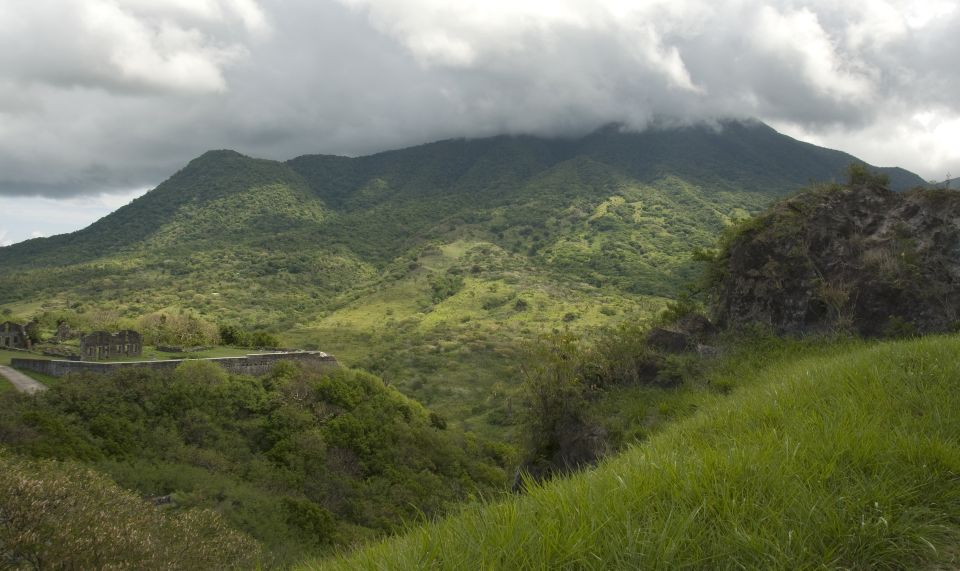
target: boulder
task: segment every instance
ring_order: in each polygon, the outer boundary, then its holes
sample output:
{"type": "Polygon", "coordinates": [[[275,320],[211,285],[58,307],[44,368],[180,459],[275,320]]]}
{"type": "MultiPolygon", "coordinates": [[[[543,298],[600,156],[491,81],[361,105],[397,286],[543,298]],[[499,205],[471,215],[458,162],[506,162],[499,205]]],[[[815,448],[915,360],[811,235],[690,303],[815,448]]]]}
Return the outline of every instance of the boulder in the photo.
{"type": "Polygon", "coordinates": [[[680,353],[686,351],[691,345],[691,336],[687,333],[679,332],[661,328],[654,328],[647,334],[646,341],[647,345],[652,348],[661,350],[670,353],[680,353]]]}
{"type": "Polygon", "coordinates": [[[716,326],[704,315],[697,313],[688,313],[676,321],[673,327],[677,330],[698,338],[704,338],[712,335],[717,332],[716,326]]]}

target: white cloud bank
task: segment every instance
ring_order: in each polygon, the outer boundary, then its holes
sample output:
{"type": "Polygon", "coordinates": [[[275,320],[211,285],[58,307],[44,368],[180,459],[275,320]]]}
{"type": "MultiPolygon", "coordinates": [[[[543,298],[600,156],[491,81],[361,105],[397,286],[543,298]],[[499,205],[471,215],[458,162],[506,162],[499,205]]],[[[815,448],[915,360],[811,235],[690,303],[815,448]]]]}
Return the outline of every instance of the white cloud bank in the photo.
{"type": "Polygon", "coordinates": [[[133,189],[158,183],[195,156],[210,148],[232,148],[255,155],[281,159],[312,152],[359,154],[451,136],[481,136],[499,133],[574,134],[617,120],[641,129],[653,120],[687,122],[726,117],[756,117],[790,133],[849,151],[873,163],[905,166],[930,179],[960,171],[960,65],[960,10],[956,1],[886,0],[592,0],[498,0],[451,2],[447,0],[8,0],[0,5],[0,194],[62,197],[133,189]]]}

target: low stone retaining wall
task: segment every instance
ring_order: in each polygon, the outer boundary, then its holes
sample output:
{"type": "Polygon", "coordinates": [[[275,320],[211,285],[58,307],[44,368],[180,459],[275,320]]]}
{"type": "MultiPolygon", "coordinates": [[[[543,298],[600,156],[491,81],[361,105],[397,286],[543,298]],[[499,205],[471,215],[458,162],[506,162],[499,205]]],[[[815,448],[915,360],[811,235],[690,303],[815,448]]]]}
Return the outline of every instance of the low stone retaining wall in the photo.
{"type": "MultiPolygon", "coordinates": [[[[72,373],[90,372],[100,374],[107,374],[123,368],[148,368],[156,370],[173,370],[186,359],[119,362],[110,363],[87,361],[23,359],[13,358],[10,366],[16,369],[24,369],[56,377],[72,373]]],[[[240,357],[231,357],[196,359],[188,359],[214,362],[232,374],[262,375],[270,372],[276,363],[283,361],[292,361],[324,367],[337,367],[338,363],[334,357],[323,352],[315,351],[297,351],[276,353],[250,354],[240,357]]]]}

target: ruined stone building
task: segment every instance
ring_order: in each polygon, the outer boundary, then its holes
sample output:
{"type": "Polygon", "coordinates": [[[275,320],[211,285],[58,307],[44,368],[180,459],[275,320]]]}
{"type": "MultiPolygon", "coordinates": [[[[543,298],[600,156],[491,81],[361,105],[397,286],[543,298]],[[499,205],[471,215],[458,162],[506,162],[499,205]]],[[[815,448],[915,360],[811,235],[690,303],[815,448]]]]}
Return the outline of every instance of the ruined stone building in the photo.
{"type": "Polygon", "coordinates": [[[96,331],[81,337],[81,358],[85,360],[97,360],[121,357],[138,356],[142,354],[142,337],[138,332],[130,330],[123,330],[116,333],[111,333],[104,331],[96,331]]]}
{"type": "Polygon", "coordinates": [[[26,327],[10,321],[7,321],[0,324],[0,347],[6,348],[31,349],[31,343],[26,331],[26,327]]]}
{"type": "Polygon", "coordinates": [[[69,325],[64,321],[60,321],[58,324],[57,332],[54,337],[54,341],[58,343],[62,343],[72,338],[73,334],[69,325]]]}

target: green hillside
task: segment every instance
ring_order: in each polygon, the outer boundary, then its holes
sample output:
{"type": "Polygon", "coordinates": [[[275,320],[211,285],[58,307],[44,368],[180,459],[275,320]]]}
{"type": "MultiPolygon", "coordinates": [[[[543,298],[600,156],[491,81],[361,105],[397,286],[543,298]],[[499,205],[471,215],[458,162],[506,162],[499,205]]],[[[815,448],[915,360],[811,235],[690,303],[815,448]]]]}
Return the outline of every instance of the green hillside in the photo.
{"type": "MultiPolygon", "coordinates": [[[[510,447],[447,428],[444,420],[367,373],[343,369],[324,374],[286,362],[261,378],[230,375],[210,362],[186,361],[172,373],[130,368],[109,376],[88,374],[69,378],[36,397],[0,392],[0,466],[6,451],[27,457],[78,461],[145,499],[155,498],[173,514],[190,514],[192,509],[216,511],[222,519],[220,536],[251,536],[265,549],[259,563],[272,568],[399,529],[404,522],[438,516],[456,503],[505,490],[514,461],[510,447]]],[[[18,536],[28,530],[19,520],[8,526],[0,520],[0,552],[5,556],[11,544],[27,544],[43,553],[49,551],[18,536]]],[[[16,490],[0,491],[0,510],[16,503],[16,490]]],[[[93,518],[85,504],[70,515],[72,522],[93,518]]],[[[35,501],[55,495],[47,488],[35,501]]],[[[136,531],[141,524],[130,522],[128,532],[136,531]]],[[[40,475],[38,485],[53,486],[40,475]]],[[[112,537],[102,541],[113,548],[112,537]]]]}
{"type": "Polygon", "coordinates": [[[531,488],[525,496],[464,509],[461,513],[341,557],[304,565],[308,569],[843,569],[953,569],[958,563],[957,542],[960,538],[960,393],[958,389],[960,338],[955,336],[868,345],[844,345],[805,356],[801,350],[752,371],[747,367],[733,367],[711,379],[737,385],[735,392],[591,471],[531,488]]]}
{"type": "MultiPolygon", "coordinates": [[[[751,195],[778,196],[795,190],[806,183],[841,178],[848,163],[857,159],[846,154],[796,141],[758,123],[728,123],[716,131],[702,126],[631,134],[610,126],[580,139],[558,140],[506,136],[475,140],[449,140],[360,158],[308,155],[283,163],[249,158],[232,151],[211,151],[196,159],[151,192],[83,230],[67,235],[35,239],[0,249],[0,263],[9,270],[69,265],[136,253],[181,253],[238,239],[277,252],[298,242],[329,252],[341,246],[362,261],[382,266],[428,239],[443,239],[449,232],[481,231],[499,245],[507,247],[518,241],[539,251],[570,232],[562,220],[571,208],[596,207],[613,196],[635,194],[633,203],[655,188],[678,202],[664,205],[660,196],[648,209],[671,214],[700,205],[682,196],[689,191],[727,216],[735,209],[764,203],[751,195]],[[535,233],[539,238],[521,240],[535,233]]],[[[921,178],[900,169],[878,169],[890,175],[894,189],[923,185],[921,178]]],[[[4,292],[5,299],[33,295],[29,292],[4,292]]]]}
{"type": "MultiPolygon", "coordinates": [[[[73,234],[33,240],[0,249],[0,308],[23,320],[37,317],[49,335],[61,319],[77,330],[123,326],[141,328],[143,320],[175,315],[207,322],[274,334],[286,346],[326,349],[347,364],[373,370],[406,392],[466,426],[503,433],[513,422],[504,412],[517,379],[517,344],[564,327],[579,331],[654,315],[694,274],[690,251],[712,245],[722,228],[812,181],[841,178],[852,156],[792,140],[759,123],[728,123],[719,128],[698,127],[630,133],[611,126],[577,139],[547,139],[523,136],[444,141],[358,158],[306,155],[284,163],[249,158],[231,151],[212,151],[201,156],[152,191],[87,228],[73,234]]],[[[911,173],[889,168],[888,174],[900,188],[924,183],[911,173]]]]}

